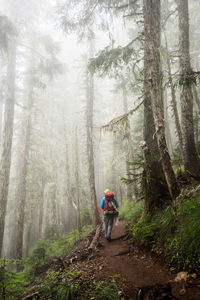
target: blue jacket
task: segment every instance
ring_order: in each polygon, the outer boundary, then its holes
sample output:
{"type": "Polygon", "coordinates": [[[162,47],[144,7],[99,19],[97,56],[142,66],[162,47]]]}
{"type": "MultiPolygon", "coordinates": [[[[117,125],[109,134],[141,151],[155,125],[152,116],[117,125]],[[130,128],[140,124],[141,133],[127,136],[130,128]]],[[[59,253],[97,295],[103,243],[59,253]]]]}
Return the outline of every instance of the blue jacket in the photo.
{"type": "MultiPolygon", "coordinates": [[[[101,201],[101,206],[100,204],[101,209],[104,209],[105,203],[105,197],[103,197],[101,201]]],[[[114,196],[114,201],[117,208],[119,206],[117,201],[115,197],[114,196]]]]}

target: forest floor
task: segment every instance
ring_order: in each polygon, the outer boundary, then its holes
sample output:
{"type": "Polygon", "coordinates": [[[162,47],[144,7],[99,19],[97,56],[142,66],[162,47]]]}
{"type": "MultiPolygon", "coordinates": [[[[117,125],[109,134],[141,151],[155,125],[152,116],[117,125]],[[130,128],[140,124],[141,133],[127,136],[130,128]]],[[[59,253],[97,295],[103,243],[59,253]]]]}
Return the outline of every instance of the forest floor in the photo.
{"type": "Polygon", "coordinates": [[[103,234],[102,234],[97,247],[93,252],[93,255],[80,261],[75,261],[71,264],[70,268],[72,272],[78,270],[79,274],[79,281],[86,282],[96,282],[103,281],[116,283],[120,292],[121,299],[170,299],[195,300],[200,299],[200,278],[198,274],[192,274],[190,275],[186,272],[179,272],[159,260],[149,252],[138,247],[137,245],[127,232],[124,222],[120,221],[118,226],[114,226],[110,242],[104,239],[103,234]]]}

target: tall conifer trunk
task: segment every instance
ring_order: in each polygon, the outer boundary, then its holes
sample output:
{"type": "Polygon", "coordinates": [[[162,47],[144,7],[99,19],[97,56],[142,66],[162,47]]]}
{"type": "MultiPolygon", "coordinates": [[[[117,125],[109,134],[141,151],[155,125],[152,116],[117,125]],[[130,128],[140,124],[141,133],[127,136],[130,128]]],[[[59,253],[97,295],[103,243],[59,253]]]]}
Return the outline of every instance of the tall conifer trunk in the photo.
{"type": "Polygon", "coordinates": [[[145,50],[144,63],[144,118],[143,133],[145,144],[143,150],[144,150],[145,166],[145,187],[144,185],[145,191],[145,209],[147,213],[152,212],[156,208],[162,207],[164,199],[170,199],[170,195],[169,195],[167,183],[165,178],[160,159],[160,155],[155,134],[155,128],[152,109],[151,102],[151,96],[149,88],[147,69],[148,68],[146,52],[145,50]]]}
{"type": "Polygon", "coordinates": [[[4,232],[6,212],[8,194],[9,182],[10,170],[11,160],[11,156],[13,133],[14,114],[15,96],[15,80],[16,58],[16,45],[14,41],[11,46],[8,65],[7,70],[7,88],[5,100],[4,119],[1,148],[0,163],[0,254],[1,256],[2,249],[4,232]]]}
{"type": "Polygon", "coordinates": [[[166,52],[166,59],[168,71],[170,87],[171,91],[171,101],[173,112],[175,122],[177,133],[181,153],[183,156],[183,142],[181,126],[179,118],[178,110],[177,105],[176,97],[176,93],[173,81],[171,69],[170,55],[169,54],[168,45],[166,36],[165,34],[166,52]]]}
{"type": "Polygon", "coordinates": [[[163,102],[162,79],[161,61],[160,54],[160,35],[161,31],[160,22],[160,0],[143,0],[144,20],[145,49],[146,60],[147,66],[147,76],[148,88],[150,92],[151,98],[151,103],[153,112],[155,128],[155,134],[157,138],[158,147],[161,158],[162,165],[171,198],[174,199],[179,195],[180,191],[178,186],[176,180],[171,164],[169,155],[166,143],[165,132],[164,119],[163,102]]]}
{"type": "MultiPolygon", "coordinates": [[[[100,220],[97,208],[97,201],[95,183],[94,159],[93,138],[93,117],[94,95],[94,81],[93,74],[89,73],[87,73],[87,114],[86,118],[87,118],[86,124],[87,130],[87,150],[89,174],[89,181],[91,200],[92,205],[93,209],[93,223],[95,227],[100,221],[100,220]]],[[[92,57],[94,53],[93,38],[94,37],[91,37],[90,44],[90,57],[92,57]]]]}
{"type": "Polygon", "coordinates": [[[76,198],[77,212],[77,228],[80,233],[81,231],[81,221],[80,204],[80,186],[79,169],[79,154],[78,137],[77,129],[76,127],[75,136],[75,169],[75,173],[76,191],[76,198]]]}
{"type": "MultiPolygon", "coordinates": [[[[131,137],[130,122],[128,118],[127,118],[125,127],[126,129],[125,133],[126,151],[127,151],[126,156],[126,167],[127,177],[129,180],[133,178],[134,180],[133,184],[128,184],[127,187],[127,197],[130,201],[132,199],[133,193],[137,198],[138,192],[137,185],[134,177],[136,172],[135,171],[135,167],[134,165],[130,165],[129,162],[134,163],[134,162],[133,142],[131,137]]],[[[128,113],[128,109],[127,98],[125,87],[123,87],[123,101],[124,113],[126,114],[128,113]]]]}
{"type": "Polygon", "coordinates": [[[21,169],[19,173],[20,175],[16,197],[17,201],[17,212],[18,210],[17,217],[17,246],[16,244],[17,250],[17,259],[21,259],[23,255],[23,246],[24,226],[25,214],[26,192],[26,187],[28,171],[28,164],[30,147],[31,129],[31,119],[32,115],[33,99],[33,88],[31,82],[28,82],[28,94],[27,109],[25,113],[25,119],[23,131],[24,135],[24,142],[22,156],[20,169],[21,169]]]}
{"type": "Polygon", "coordinates": [[[179,43],[180,51],[179,55],[180,73],[180,86],[181,108],[182,125],[183,143],[183,159],[185,171],[187,175],[192,176],[199,178],[200,176],[200,160],[199,160],[195,145],[194,133],[193,116],[193,96],[192,91],[193,77],[193,73],[191,68],[190,55],[189,29],[189,21],[188,4],[188,0],[177,0],[178,11],[179,19],[179,43]]]}

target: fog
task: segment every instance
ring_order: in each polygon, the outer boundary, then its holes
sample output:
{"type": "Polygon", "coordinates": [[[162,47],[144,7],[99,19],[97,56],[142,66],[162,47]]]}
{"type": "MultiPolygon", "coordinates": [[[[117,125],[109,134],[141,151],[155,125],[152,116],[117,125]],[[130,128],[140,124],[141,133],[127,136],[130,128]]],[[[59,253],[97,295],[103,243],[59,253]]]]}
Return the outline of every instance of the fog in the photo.
{"type": "MultiPolygon", "coordinates": [[[[132,11],[119,12],[106,9],[109,1],[103,1],[104,6],[93,18],[91,24],[77,26],[83,15],[83,9],[93,5],[91,1],[73,1],[60,0],[1,0],[0,41],[2,45],[0,60],[1,69],[0,78],[0,94],[1,158],[7,154],[6,165],[1,164],[3,174],[8,174],[1,186],[5,188],[4,199],[0,201],[6,207],[5,221],[0,224],[4,228],[3,241],[3,256],[19,258],[26,255],[38,239],[67,234],[78,227],[79,212],[81,215],[81,226],[94,223],[94,215],[106,188],[110,189],[121,203],[130,197],[132,202],[144,197],[140,178],[143,171],[142,164],[138,163],[136,168],[126,162],[140,161],[143,155],[140,144],[143,139],[143,60],[144,54],[143,39],[142,4],[140,0],[134,10],[135,18],[127,17],[132,11]],[[96,72],[94,74],[88,71],[91,58],[98,57],[104,49],[105,58],[110,49],[131,49],[132,53],[113,54],[111,65],[98,67],[98,61],[94,62],[96,72]],[[11,118],[12,112],[11,101],[14,101],[13,123],[11,118]],[[134,179],[132,183],[127,185],[126,179],[134,179]],[[72,20],[75,21],[75,26],[66,23],[72,20]],[[68,9],[62,9],[66,1],[68,9]],[[10,106],[6,115],[7,101],[10,106]],[[87,213],[85,220],[83,216],[84,209],[87,213]],[[131,48],[126,48],[130,43],[131,48]]],[[[164,32],[167,36],[169,51],[174,54],[171,69],[175,79],[178,68],[178,43],[177,14],[173,13],[170,18],[166,18],[175,8],[175,1],[166,1],[162,7],[162,20],[166,22],[162,34],[162,44],[165,49],[164,32]]],[[[171,92],[167,77],[168,71],[163,53],[163,61],[165,93],[165,115],[167,142],[170,155],[176,150],[179,139],[175,133],[174,115],[171,107],[171,92]]],[[[191,56],[193,68],[198,71],[200,53],[196,37],[199,30],[199,1],[191,0],[190,4],[191,24],[191,56]]],[[[179,90],[176,90],[178,109],[180,114],[179,90]]],[[[5,211],[2,207],[1,217],[5,211]]],[[[195,111],[199,110],[195,103],[195,111]]]]}

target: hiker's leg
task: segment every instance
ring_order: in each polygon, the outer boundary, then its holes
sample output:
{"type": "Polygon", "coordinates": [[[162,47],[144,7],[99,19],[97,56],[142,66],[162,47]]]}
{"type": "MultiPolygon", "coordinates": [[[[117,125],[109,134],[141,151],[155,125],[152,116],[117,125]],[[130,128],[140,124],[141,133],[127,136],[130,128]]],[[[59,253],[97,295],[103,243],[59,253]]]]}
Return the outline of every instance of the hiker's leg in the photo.
{"type": "Polygon", "coordinates": [[[109,219],[109,215],[104,215],[104,226],[105,238],[108,238],[108,233],[107,235],[108,231],[108,227],[109,219]]]}
{"type": "Polygon", "coordinates": [[[109,216],[108,225],[107,234],[107,238],[110,238],[112,230],[114,217],[111,213],[109,216]]]}

